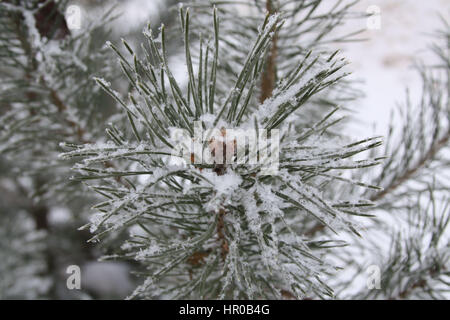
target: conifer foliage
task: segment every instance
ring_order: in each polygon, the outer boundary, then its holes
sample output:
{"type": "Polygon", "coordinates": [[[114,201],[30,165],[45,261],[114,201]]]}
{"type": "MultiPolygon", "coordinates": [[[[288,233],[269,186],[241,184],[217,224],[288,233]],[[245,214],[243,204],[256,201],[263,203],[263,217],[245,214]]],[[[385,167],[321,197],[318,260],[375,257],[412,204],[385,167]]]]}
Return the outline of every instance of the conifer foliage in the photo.
{"type": "MultiPolygon", "coordinates": [[[[408,99],[399,139],[394,125],[383,150],[382,137],[348,137],[341,133],[347,102],[359,96],[346,71],[347,62],[336,48],[338,43],[357,40],[359,31],[341,35],[338,27],[349,19],[365,17],[352,11],[355,1],[287,0],[224,1],[192,0],[174,8],[179,19],[176,26],[145,26],[142,45],[133,45],[125,40],[106,42],[106,47],[98,47],[91,39],[105,38],[104,24],[110,13],[78,36],[70,34],[62,15],[64,4],[48,1],[1,1],[0,65],[1,81],[0,154],[1,188],[17,196],[19,203],[9,200],[1,213],[6,225],[20,225],[15,232],[0,232],[0,237],[13,239],[18,252],[2,270],[30,284],[33,290],[22,289],[14,282],[0,287],[0,293],[31,292],[27,297],[58,297],[56,267],[64,254],[48,221],[48,213],[56,206],[68,206],[78,227],[93,234],[76,258],[92,256],[92,244],[108,249],[104,259],[138,262],[135,271],[142,281],[128,298],[169,299],[289,299],[446,297],[448,290],[448,176],[448,159],[443,151],[449,144],[449,34],[447,24],[433,49],[440,62],[438,66],[421,65],[418,69],[423,79],[423,99],[416,109],[408,99]],[[369,291],[354,282],[375,259],[381,256],[381,290],[369,291]],[[170,50],[174,39],[181,40],[183,64],[174,66],[170,50]],[[22,269],[34,282],[27,281],[15,266],[33,258],[35,268],[22,269]],[[391,252],[377,243],[379,233],[392,245],[391,252]],[[408,230],[391,228],[391,217],[397,212],[398,224],[408,230]],[[352,279],[345,279],[342,270],[356,273],[352,279]],[[22,215],[35,222],[28,224],[20,224],[22,215]],[[187,79],[176,76],[181,67],[187,79]],[[56,22],[44,22],[43,16],[56,22]]],[[[0,247],[0,255],[12,256],[9,251],[0,247]]]]}
{"type": "Polygon", "coordinates": [[[337,123],[337,108],[332,109],[309,128],[300,128],[296,122],[312,97],[328,89],[345,76],[343,69],[346,63],[336,52],[319,57],[309,52],[291,66],[283,80],[276,82],[270,96],[261,103],[253,97],[265,95],[264,74],[268,72],[266,61],[276,58],[271,52],[275,37],[281,37],[284,21],[277,13],[267,12],[234,76],[228,75],[229,85],[221,82],[219,67],[228,56],[222,54],[220,40],[222,19],[217,8],[211,8],[209,33],[203,34],[193,46],[190,28],[191,14],[189,9],[180,8],[180,21],[185,47],[185,60],[189,77],[187,92],[183,92],[167,61],[165,27],[161,27],[160,36],[157,40],[149,29],[144,33],[148,42],[142,58],[124,41],[122,50],[110,44],[119,57],[121,67],[133,88],[125,100],[103,78],[96,81],[119,103],[128,117],[134,135],[127,136],[119,131],[109,131],[111,142],[77,147],[62,156],[67,159],[82,158],[76,168],[80,180],[88,181],[90,187],[104,196],[106,200],[94,206],[97,211],[88,227],[96,233],[92,240],[99,240],[110,232],[131,227],[134,232],[123,246],[123,256],[141,261],[146,265],[146,280],[131,296],[175,298],[281,298],[283,294],[300,298],[312,293],[319,297],[332,296],[332,291],[320,277],[334,268],[321,254],[321,247],[343,246],[341,240],[317,240],[303,236],[302,220],[311,217],[334,233],[345,230],[358,234],[352,215],[364,215],[364,208],[371,206],[370,200],[331,199],[324,192],[333,180],[338,179],[367,188],[377,189],[377,187],[339,177],[342,171],[374,166],[381,162],[377,157],[354,161],[353,156],[379,146],[380,138],[369,138],[339,145],[325,134],[327,129],[337,123]],[[260,166],[245,163],[169,164],[172,151],[177,142],[171,134],[171,128],[182,128],[194,137],[196,121],[205,130],[216,128],[237,129],[258,131],[278,129],[281,139],[278,147],[279,157],[279,170],[269,175],[260,166]],[[103,165],[105,161],[113,162],[113,166],[105,169],[103,165]]]}

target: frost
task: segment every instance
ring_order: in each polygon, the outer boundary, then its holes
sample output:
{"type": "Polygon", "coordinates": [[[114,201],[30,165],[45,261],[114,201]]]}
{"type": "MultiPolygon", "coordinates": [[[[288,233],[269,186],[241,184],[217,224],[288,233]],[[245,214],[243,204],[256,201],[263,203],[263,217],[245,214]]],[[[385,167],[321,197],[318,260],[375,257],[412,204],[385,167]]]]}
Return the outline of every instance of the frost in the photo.
{"type": "MultiPolygon", "coordinates": [[[[329,293],[320,278],[330,269],[319,250],[312,250],[314,243],[308,237],[308,228],[316,223],[336,232],[342,230],[351,231],[354,224],[351,216],[342,209],[341,195],[330,192],[331,181],[339,179],[339,184],[358,184],[354,179],[340,179],[342,170],[374,165],[374,160],[356,161],[353,156],[368,149],[375,141],[345,145],[343,139],[331,139],[324,132],[335,119],[320,116],[322,110],[314,108],[322,96],[318,95],[309,101],[310,96],[320,91],[333,81],[331,72],[341,64],[335,60],[327,62],[322,58],[307,58],[300,67],[304,53],[293,55],[300,60],[280,61],[279,81],[273,95],[261,105],[258,101],[260,75],[256,73],[263,67],[270,39],[284,14],[270,16],[265,27],[259,29],[259,35],[253,34],[255,46],[250,51],[241,45],[246,33],[255,33],[255,29],[242,30],[244,34],[236,35],[229,21],[221,21],[219,65],[216,82],[211,78],[215,47],[213,29],[203,49],[208,46],[208,79],[198,80],[197,75],[187,84],[180,76],[186,77],[185,67],[179,69],[180,77],[171,69],[172,62],[186,67],[185,57],[179,54],[167,56],[170,65],[140,61],[143,65],[142,75],[149,79],[147,92],[132,88],[130,94],[136,101],[136,105],[125,102],[104,78],[95,79],[132,117],[136,127],[129,126],[121,133],[114,127],[108,132],[114,141],[89,145],[69,150],[63,157],[77,160],[78,176],[106,199],[94,207],[99,212],[91,218],[91,230],[98,235],[109,232],[113,235],[119,230],[130,232],[130,238],[122,247],[127,257],[142,262],[149,276],[130,297],[189,298],[199,293],[210,299],[205,288],[218,278],[222,286],[220,296],[224,298],[238,298],[281,297],[280,292],[285,289],[298,298],[308,292],[314,292],[319,296],[329,293]],[[198,128],[206,129],[219,128],[220,133],[204,140],[213,151],[225,144],[230,155],[234,157],[234,140],[228,140],[223,130],[258,130],[276,126],[280,132],[279,169],[272,175],[262,175],[263,163],[226,163],[199,161],[195,148],[205,146],[196,134],[198,128]],[[238,121],[234,113],[239,113],[246,97],[250,94],[243,117],[238,121]],[[202,103],[199,109],[193,86],[202,91],[202,103]],[[312,107],[306,113],[296,112],[298,107],[310,103],[312,107]],[[213,93],[215,101],[208,101],[213,93]],[[148,107],[141,108],[148,99],[148,107]]],[[[159,50],[162,38],[154,39],[151,30],[145,30],[146,39],[159,50]]],[[[199,72],[199,51],[192,46],[193,69],[199,72]]],[[[189,30],[207,32],[197,27],[203,23],[193,19],[194,26],[189,30]]],[[[229,13],[223,4],[217,4],[222,12],[229,13]]],[[[149,57],[157,56],[157,52],[147,53],[149,57]]],[[[248,155],[259,154],[250,149],[248,155]]],[[[121,124],[125,117],[116,119],[121,124]]],[[[259,19],[255,13],[251,20],[259,19]]],[[[265,157],[259,152],[260,159],[265,157]]]]}
{"type": "Polygon", "coordinates": [[[41,41],[41,37],[36,27],[36,22],[33,14],[32,11],[23,9],[25,10],[21,10],[22,13],[25,19],[25,22],[30,35],[30,37],[32,40],[32,44],[34,48],[38,48],[41,47],[42,43],[41,41]]]}
{"type": "Polygon", "coordinates": [[[139,260],[143,260],[150,256],[150,257],[160,252],[161,251],[161,247],[154,241],[152,241],[149,246],[145,249],[143,250],[139,250],[139,252],[135,255],[135,259],[139,261],[139,260]]]}
{"type": "Polygon", "coordinates": [[[282,92],[275,92],[274,97],[266,100],[259,108],[258,117],[262,120],[271,116],[282,106],[290,102],[295,104],[296,97],[299,92],[308,82],[313,81],[313,71],[310,70],[304,75],[300,81],[298,81],[286,90],[282,92]]]}
{"type": "Polygon", "coordinates": [[[204,122],[206,126],[206,128],[213,128],[214,126],[214,120],[216,119],[216,115],[211,114],[209,113],[204,113],[200,118],[200,120],[204,122]]]}
{"type": "Polygon", "coordinates": [[[239,175],[232,171],[220,176],[213,172],[206,172],[202,174],[212,183],[213,188],[217,191],[217,195],[230,195],[237,190],[239,186],[242,182],[242,178],[239,175]]]}

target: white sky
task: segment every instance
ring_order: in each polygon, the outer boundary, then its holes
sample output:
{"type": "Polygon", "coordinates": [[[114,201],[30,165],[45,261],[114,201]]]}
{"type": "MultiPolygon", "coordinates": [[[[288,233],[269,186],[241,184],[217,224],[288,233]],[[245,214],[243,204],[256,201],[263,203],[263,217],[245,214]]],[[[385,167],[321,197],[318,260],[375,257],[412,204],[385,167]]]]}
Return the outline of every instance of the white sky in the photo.
{"type": "MultiPolygon", "coordinates": [[[[368,30],[363,36],[370,37],[369,41],[358,43],[347,43],[345,55],[351,63],[350,67],[354,73],[353,77],[366,80],[363,89],[367,96],[357,108],[359,112],[356,116],[359,121],[351,125],[356,133],[372,133],[367,131],[371,124],[376,123],[378,127],[374,130],[379,134],[385,134],[391,111],[397,102],[404,102],[405,92],[405,87],[409,86],[414,102],[420,97],[420,79],[416,73],[411,67],[415,58],[425,59],[429,54],[424,51],[433,39],[427,35],[442,26],[438,13],[450,20],[450,0],[429,0],[425,1],[411,0],[361,0],[356,9],[364,12],[371,4],[379,7],[381,11],[381,30],[368,30]]],[[[359,28],[366,26],[366,21],[358,21],[359,28]]],[[[347,26],[352,30],[355,24],[347,26]]]]}

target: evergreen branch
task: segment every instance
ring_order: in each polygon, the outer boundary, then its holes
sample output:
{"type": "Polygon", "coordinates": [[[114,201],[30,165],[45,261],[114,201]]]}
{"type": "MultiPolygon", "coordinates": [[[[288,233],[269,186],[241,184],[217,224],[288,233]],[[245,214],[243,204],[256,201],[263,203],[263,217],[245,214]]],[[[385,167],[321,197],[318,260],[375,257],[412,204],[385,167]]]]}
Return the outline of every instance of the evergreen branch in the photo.
{"type": "Polygon", "coordinates": [[[447,146],[450,138],[450,130],[444,136],[431,146],[429,150],[421,157],[413,167],[405,171],[401,176],[396,178],[396,180],[392,181],[391,184],[386,187],[380,192],[375,194],[371,197],[371,201],[377,201],[394,191],[399,187],[411,179],[411,178],[431,161],[434,160],[438,152],[442,149],[447,146]]]}

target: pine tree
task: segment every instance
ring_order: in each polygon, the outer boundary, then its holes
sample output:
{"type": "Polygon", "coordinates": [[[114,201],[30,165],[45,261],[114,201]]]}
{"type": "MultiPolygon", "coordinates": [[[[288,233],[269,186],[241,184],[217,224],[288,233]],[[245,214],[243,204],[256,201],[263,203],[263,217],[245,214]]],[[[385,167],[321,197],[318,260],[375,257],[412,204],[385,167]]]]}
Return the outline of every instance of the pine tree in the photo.
{"type": "MultiPolygon", "coordinates": [[[[438,43],[432,47],[441,64],[417,66],[423,81],[423,97],[416,108],[408,98],[402,110],[404,123],[392,125],[384,146],[382,137],[350,138],[342,133],[346,104],[360,94],[347,78],[346,61],[336,47],[340,42],[357,40],[358,32],[340,35],[337,28],[348,19],[365,17],[351,11],[355,2],[333,1],[333,6],[320,0],[188,1],[176,9],[179,19],[178,26],[156,28],[149,24],[143,32],[144,42],[139,48],[124,40],[99,48],[93,39],[105,38],[103,20],[78,37],[70,35],[60,14],[65,5],[32,0],[2,2],[0,52],[2,81],[0,144],[2,188],[17,197],[17,201],[8,201],[1,215],[7,225],[20,225],[0,233],[0,238],[27,240],[11,247],[22,248],[14,255],[0,247],[0,254],[13,258],[4,271],[14,278],[33,277],[32,290],[20,288],[19,280],[0,286],[0,295],[26,297],[58,297],[55,266],[59,259],[67,259],[47,221],[50,208],[64,204],[74,211],[73,223],[94,234],[79,250],[79,258],[92,254],[92,242],[109,252],[102,259],[137,261],[136,273],[143,281],[128,298],[264,299],[371,298],[448,298],[449,239],[447,228],[449,217],[446,149],[450,132],[449,83],[449,25],[437,35],[438,43]],[[173,39],[182,40],[186,84],[176,79],[171,60],[173,39]],[[358,280],[372,264],[380,269],[380,288],[370,290],[358,280]],[[34,268],[16,268],[32,258],[34,268]],[[55,19],[51,30],[43,17],[55,19]],[[239,142],[248,139],[248,147],[241,150],[239,142]],[[379,242],[391,243],[390,251],[379,242]],[[92,86],[93,74],[98,85],[92,86]],[[93,212],[86,207],[94,203],[93,212]]],[[[83,238],[87,233],[73,232],[83,238]]]]}

